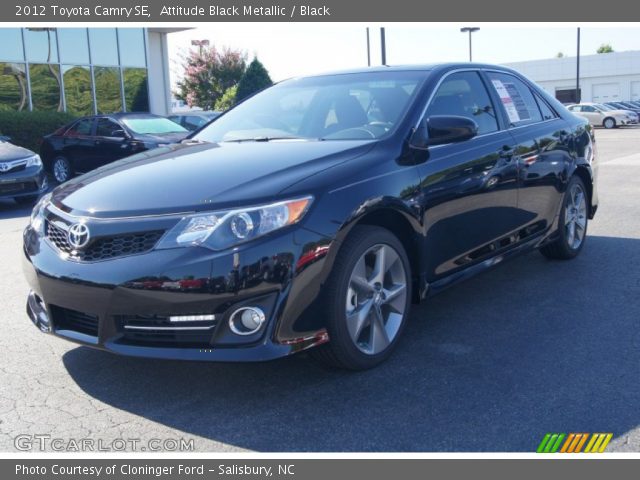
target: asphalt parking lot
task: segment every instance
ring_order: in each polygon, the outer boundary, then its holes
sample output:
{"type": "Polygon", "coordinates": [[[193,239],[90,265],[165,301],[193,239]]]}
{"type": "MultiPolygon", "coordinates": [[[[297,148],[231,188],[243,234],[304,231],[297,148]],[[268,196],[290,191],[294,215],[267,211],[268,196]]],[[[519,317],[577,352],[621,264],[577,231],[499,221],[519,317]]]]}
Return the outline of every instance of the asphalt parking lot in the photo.
{"type": "Polygon", "coordinates": [[[28,289],[21,272],[21,232],[28,221],[29,210],[9,202],[0,202],[0,289],[3,298],[0,319],[0,451],[15,451],[14,438],[19,435],[47,435],[67,442],[88,437],[112,446],[115,439],[140,439],[138,451],[151,439],[192,439],[196,451],[534,451],[545,432],[614,432],[609,451],[640,452],[640,127],[597,131],[600,166],[600,207],[581,256],[570,262],[549,262],[535,251],[447,291],[413,310],[411,321],[395,356],[375,370],[359,373],[329,372],[304,355],[262,364],[223,364],[185,363],[124,358],[78,346],[37,332],[24,313],[28,289]]]}

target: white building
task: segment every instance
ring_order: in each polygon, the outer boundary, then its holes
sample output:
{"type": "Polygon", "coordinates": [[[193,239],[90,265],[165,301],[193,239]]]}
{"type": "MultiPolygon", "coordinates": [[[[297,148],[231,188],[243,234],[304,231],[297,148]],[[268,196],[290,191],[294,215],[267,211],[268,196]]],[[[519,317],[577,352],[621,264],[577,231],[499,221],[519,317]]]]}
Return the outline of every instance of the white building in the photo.
{"type": "MultiPolygon", "coordinates": [[[[588,102],[598,102],[640,100],[640,51],[629,51],[580,56],[580,79],[581,101],[588,102]]],[[[510,63],[505,65],[520,72],[543,87],[549,93],[565,103],[575,102],[576,77],[576,57],[558,58],[510,63]]]]}

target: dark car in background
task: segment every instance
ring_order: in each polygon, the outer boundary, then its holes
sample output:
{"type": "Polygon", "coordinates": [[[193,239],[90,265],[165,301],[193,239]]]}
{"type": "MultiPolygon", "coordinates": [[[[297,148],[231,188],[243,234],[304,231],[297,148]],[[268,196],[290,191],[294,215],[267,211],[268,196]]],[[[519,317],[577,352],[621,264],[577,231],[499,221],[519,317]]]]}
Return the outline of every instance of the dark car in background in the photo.
{"type": "Polygon", "coordinates": [[[43,138],[40,153],[45,166],[59,183],[66,182],[76,174],[85,173],[124,157],[161,146],[179,142],[189,134],[187,130],[164,117],[145,113],[116,113],[112,114],[84,117],[62,127],[55,132],[43,138]]]}
{"type": "Polygon", "coordinates": [[[0,198],[12,198],[19,203],[34,203],[40,194],[44,193],[48,187],[46,175],[39,155],[30,150],[11,144],[8,137],[0,136],[0,198]]]}
{"type": "MultiPolygon", "coordinates": [[[[138,155],[64,183],[40,201],[24,234],[24,271],[31,289],[26,312],[38,329],[92,347],[132,356],[210,361],[255,361],[272,359],[308,349],[322,361],[354,370],[373,367],[387,358],[395,348],[409,317],[410,305],[535,248],[551,259],[572,259],[582,251],[589,221],[597,210],[597,160],[593,128],[519,73],[499,66],[466,63],[415,67],[384,67],[289,80],[269,88],[244,101],[182,143],[138,155]]],[[[515,303],[525,301],[508,281],[496,295],[511,295],[515,303]]],[[[531,292],[526,302],[548,301],[531,292]]]]}
{"type": "Polygon", "coordinates": [[[221,112],[211,111],[203,111],[201,112],[188,112],[170,115],[166,117],[190,131],[194,131],[202,127],[214,119],[221,115],[221,112]]]}

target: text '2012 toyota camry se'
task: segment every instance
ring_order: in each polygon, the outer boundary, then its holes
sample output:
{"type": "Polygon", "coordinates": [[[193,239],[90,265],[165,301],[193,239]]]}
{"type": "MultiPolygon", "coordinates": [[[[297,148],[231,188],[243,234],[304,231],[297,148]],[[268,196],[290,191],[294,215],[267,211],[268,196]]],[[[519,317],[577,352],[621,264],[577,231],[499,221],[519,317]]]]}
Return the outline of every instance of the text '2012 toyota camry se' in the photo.
{"type": "Polygon", "coordinates": [[[61,185],[37,204],[24,234],[24,269],[31,288],[27,304],[28,316],[42,331],[112,352],[143,357],[221,361],[255,361],[272,359],[307,349],[325,362],[350,369],[366,369],[389,357],[406,324],[411,304],[518,254],[537,249],[550,258],[567,259],[577,256],[584,244],[588,221],[597,209],[595,142],[591,127],[526,78],[507,68],[478,64],[447,64],[421,67],[385,67],[289,80],[264,90],[230,110],[180,144],[158,148],[110,164],[61,185]]]}

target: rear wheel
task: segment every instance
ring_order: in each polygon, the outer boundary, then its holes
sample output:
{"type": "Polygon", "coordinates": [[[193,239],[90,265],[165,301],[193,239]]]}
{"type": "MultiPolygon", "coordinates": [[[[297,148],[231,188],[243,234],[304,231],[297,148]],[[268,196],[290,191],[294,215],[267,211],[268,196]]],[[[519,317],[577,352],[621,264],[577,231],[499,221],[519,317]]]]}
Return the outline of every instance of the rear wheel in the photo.
{"type": "Polygon", "coordinates": [[[603,126],[607,129],[611,129],[616,127],[616,123],[615,119],[611,118],[605,118],[603,122],[603,126]]]}
{"type": "Polygon", "coordinates": [[[353,370],[361,370],[374,367],[389,357],[396,346],[409,312],[411,294],[410,267],[406,253],[400,241],[387,229],[369,226],[359,226],[354,229],[341,248],[325,292],[324,306],[330,342],[312,351],[313,355],[326,364],[353,370]]]}
{"type": "Polygon", "coordinates": [[[52,164],[52,171],[53,175],[57,182],[62,183],[66,182],[72,177],[73,173],[72,167],[69,162],[66,158],[62,156],[57,156],[54,160],[52,164]]]}
{"type": "Polygon", "coordinates": [[[563,205],[560,214],[560,218],[558,230],[558,238],[553,242],[541,248],[540,250],[542,254],[549,258],[556,259],[571,259],[577,256],[583,247],[586,236],[588,220],[587,207],[587,202],[588,198],[585,187],[582,181],[579,177],[575,176],[570,181],[564,196],[563,205]]]}

